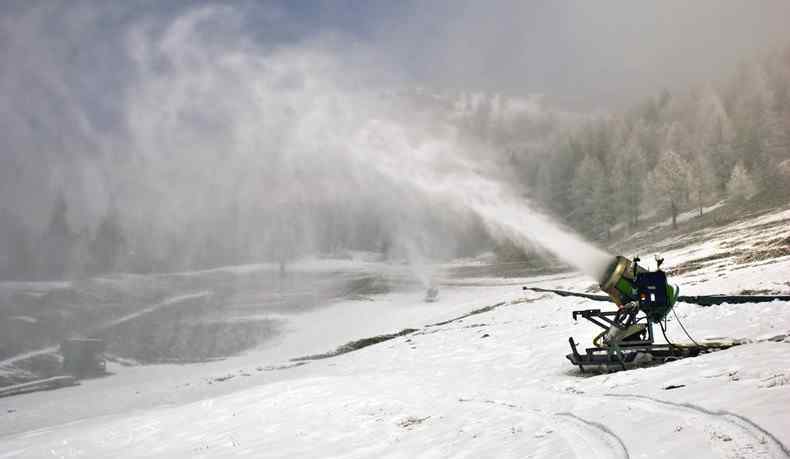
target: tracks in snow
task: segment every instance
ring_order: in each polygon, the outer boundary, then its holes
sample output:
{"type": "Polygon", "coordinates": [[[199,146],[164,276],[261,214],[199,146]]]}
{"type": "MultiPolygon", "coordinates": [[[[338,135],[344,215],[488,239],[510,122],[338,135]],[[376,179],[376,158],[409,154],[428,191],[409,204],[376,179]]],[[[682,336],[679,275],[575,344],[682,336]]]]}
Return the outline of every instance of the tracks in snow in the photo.
{"type": "Polygon", "coordinates": [[[487,404],[502,408],[518,411],[539,419],[542,422],[551,427],[563,438],[574,455],[579,458],[597,458],[606,459],[615,458],[630,459],[630,455],[626,446],[620,437],[607,427],[599,423],[585,419],[572,413],[564,412],[549,414],[537,409],[529,409],[505,401],[467,399],[461,398],[459,402],[470,402],[487,404]]]}
{"type": "Polygon", "coordinates": [[[722,453],[736,457],[785,458],[790,458],[790,450],[778,439],[774,435],[744,416],[731,412],[710,410],[693,404],[671,402],[643,395],[627,394],[603,394],[607,397],[622,399],[639,406],[648,411],[664,416],[678,416],[679,411],[695,417],[700,417],[704,419],[705,429],[713,438],[719,440],[714,444],[722,453]]]}
{"type": "Polygon", "coordinates": [[[567,427],[561,431],[561,435],[565,436],[568,443],[573,450],[577,457],[586,458],[592,457],[609,458],[618,458],[630,459],[630,455],[625,444],[619,436],[603,424],[588,420],[568,412],[554,414],[553,419],[558,420],[567,427]]]}
{"type": "MultiPolygon", "coordinates": [[[[707,433],[713,449],[724,457],[784,458],[790,459],[790,450],[776,436],[746,417],[729,411],[718,411],[687,403],[676,403],[647,396],[631,394],[603,394],[604,397],[625,400],[629,405],[664,418],[679,416],[687,420],[701,420],[697,425],[707,433]]],[[[554,427],[558,434],[564,438],[576,457],[626,458],[631,459],[626,443],[611,429],[600,423],[589,420],[570,412],[562,412],[549,414],[537,409],[526,408],[506,401],[467,399],[461,398],[459,402],[470,402],[487,404],[524,413],[539,418],[548,425],[554,427]]]]}

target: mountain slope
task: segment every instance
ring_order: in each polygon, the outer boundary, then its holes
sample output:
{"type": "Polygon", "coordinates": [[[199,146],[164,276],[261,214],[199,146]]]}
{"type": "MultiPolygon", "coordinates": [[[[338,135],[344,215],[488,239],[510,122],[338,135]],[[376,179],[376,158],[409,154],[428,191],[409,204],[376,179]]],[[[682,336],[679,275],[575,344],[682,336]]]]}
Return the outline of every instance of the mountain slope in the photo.
{"type": "MultiPolygon", "coordinates": [[[[571,310],[613,306],[581,299],[522,291],[510,279],[468,279],[476,287],[444,286],[440,303],[425,307],[455,308],[468,303],[467,311],[493,306],[473,315],[436,325],[353,352],[295,367],[286,361],[284,370],[260,373],[237,361],[237,379],[214,379],[212,387],[230,385],[247,372],[249,383],[224,392],[213,389],[194,401],[176,400],[173,405],[142,406],[97,417],[86,414],[81,420],[0,437],[1,457],[359,457],[790,457],[790,359],[790,302],[702,307],[681,303],[674,309],[694,339],[729,337],[746,342],[733,348],[660,366],[583,378],[565,359],[570,335],[586,346],[595,330],[585,322],[573,323],[571,310]]],[[[747,287],[757,290],[787,291],[790,256],[767,260],[728,260],[726,267],[707,263],[672,278],[687,293],[737,293],[747,287]]],[[[724,227],[704,241],[666,250],[669,270],[709,254],[744,227],[784,220],[784,213],[763,220],[739,223],[729,231],[724,227]]],[[[23,420],[46,407],[35,403],[39,393],[0,401],[0,418],[23,420]]],[[[522,280],[536,286],[581,290],[593,283],[581,275],[563,274],[522,280]]],[[[688,341],[673,316],[667,334],[675,342],[688,341]]],[[[773,241],[784,228],[772,226],[770,233],[752,232],[773,241]]],[[[96,388],[92,382],[62,391],[66,394],[96,388]]],[[[187,374],[192,366],[177,370],[187,374]]]]}

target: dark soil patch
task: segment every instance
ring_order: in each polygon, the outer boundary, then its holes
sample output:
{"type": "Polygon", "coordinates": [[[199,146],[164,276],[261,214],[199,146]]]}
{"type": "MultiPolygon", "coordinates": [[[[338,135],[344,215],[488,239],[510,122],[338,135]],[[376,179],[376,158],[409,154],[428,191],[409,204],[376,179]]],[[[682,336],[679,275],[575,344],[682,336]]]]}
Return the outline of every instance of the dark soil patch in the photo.
{"type": "Polygon", "coordinates": [[[409,417],[401,421],[397,424],[402,428],[407,429],[420,424],[425,421],[430,419],[431,415],[430,416],[420,418],[416,417],[409,417]]]}
{"type": "Polygon", "coordinates": [[[790,218],[784,219],[776,221],[772,221],[768,222],[758,225],[749,227],[749,232],[760,232],[764,230],[769,229],[776,227],[785,227],[790,224],[790,218]]]}
{"type": "Polygon", "coordinates": [[[446,276],[453,278],[499,277],[506,278],[519,278],[555,274],[569,271],[569,267],[557,261],[553,261],[550,263],[538,264],[526,262],[506,262],[482,265],[453,267],[446,270],[446,276]]]}
{"type": "Polygon", "coordinates": [[[675,276],[698,270],[702,268],[711,262],[714,261],[737,256],[742,255],[743,252],[739,251],[727,251],[704,257],[687,261],[680,264],[667,271],[668,275],[675,276]]]}
{"type": "Polygon", "coordinates": [[[776,290],[766,289],[744,289],[739,292],[740,295],[770,295],[779,294],[780,292],[776,290]]]}
{"type": "Polygon", "coordinates": [[[500,302],[500,303],[475,310],[468,313],[449,320],[427,325],[427,327],[433,327],[445,325],[457,321],[461,321],[461,320],[471,316],[491,311],[497,308],[506,304],[505,302],[500,302]]]}
{"type": "Polygon", "coordinates": [[[777,238],[771,239],[755,242],[754,247],[772,247],[776,246],[781,247],[790,247],[790,237],[781,237],[777,238]]]}
{"type": "Polygon", "coordinates": [[[330,352],[293,358],[290,360],[298,362],[301,361],[325,359],[337,356],[364,348],[376,344],[390,340],[399,337],[411,334],[419,330],[413,329],[404,329],[397,333],[380,335],[372,337],[364,338],[347,343],[330,352]]]}
{"type": "Polygon", "coordinates": [[[752,263],[772,259],[786,256],[790,256],[790,245],[786,246],[773,247],[765,250],[760,250],[750,251],[737,258],[736,262],[740,264],[752,263]]]}

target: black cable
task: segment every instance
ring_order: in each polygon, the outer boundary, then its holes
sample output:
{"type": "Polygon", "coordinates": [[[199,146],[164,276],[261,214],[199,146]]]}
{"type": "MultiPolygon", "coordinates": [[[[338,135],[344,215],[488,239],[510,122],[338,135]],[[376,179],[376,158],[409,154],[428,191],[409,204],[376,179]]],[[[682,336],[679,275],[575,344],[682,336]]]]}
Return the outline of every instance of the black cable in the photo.
{"type": "Polygon", "coordinates": [[[676,347],[668,338],[666,334],[667,322],[666,317],[663,322],[659,321],[658,323],[661,330],[663,336],[670,347],[676,347]]]}
{"type": "Polygon", "coordinates": [[[673,307],[672,312],[679,324],[682,329],[686,335],[696,346],[701,347],[703,347],[693,339],[687,331],[677,315],[676,312],[673,307]]]}

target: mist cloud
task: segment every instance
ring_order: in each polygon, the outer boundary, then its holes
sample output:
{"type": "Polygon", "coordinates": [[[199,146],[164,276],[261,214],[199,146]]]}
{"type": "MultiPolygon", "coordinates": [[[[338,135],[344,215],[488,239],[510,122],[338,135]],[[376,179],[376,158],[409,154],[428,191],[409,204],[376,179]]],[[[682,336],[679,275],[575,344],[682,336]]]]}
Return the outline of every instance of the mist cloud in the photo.
{"type": "Polygon", "coordinates": [[[582,109],[609,109],[633,103],[664,88],[672,90],[718,77],[742,60],[786,44],[790,39],[787,29],[787,19],[790,15],[790,3],[780,0],[754,2],[738,0],[728,1],[706,0],[689,2],[680,0],[637,2],[622,0],[599,1],[567,0],[549,2],[504,0],[485,2],[449,1],[414,2],[409,16],[392,20],[381,36],[381,41],[396,50],[402,63],[414,71],[417,79],[439,85],[521,94],[542,93],[559,103],[582,109]]]}
{"type": "MultiPolygon", "coordinates": [[[[481,192],[512,198],[509,190],[487,189],[487,148],[402,94],[405,87],[458,88],[530,95],[538,92],[576,106],[614,105],[662,88],[712,76],[717,68],[782,40],[787,3],[769,0],[756,9],[741,2],[664,2],[653,4],[626,2],[413,2],[395,8],[374,4],[357,9],[350,3],[289,7],[289,3],[105,3],[85,2],[8,3],[0,20],[0,52],[6,65],[0,72],[0,130],[5,137],[0,204],[5,212],[21,216],[34,232],[43,229],[57,194],[65,195],[74,229],[95,227],[102,216],[118,211],[131,235],[165,254],[174,240],[189,241],[192,247],[207,246],[206,235],[238,248],[243,240],[251,257],[272,256],[272,247],[295,246],[300,251],[328,250],[333,245],[373,248],[396,243],[406,252],[425,251],[440,255],[454,254],[462,243],[452,235],[476,225],[469,213],[495,218],[481,192]],[[472,202],[451,192],[466,185],[472,202]]],[[[518,239],[512,227],[488,226],[492,236],[518,239]]]]}

